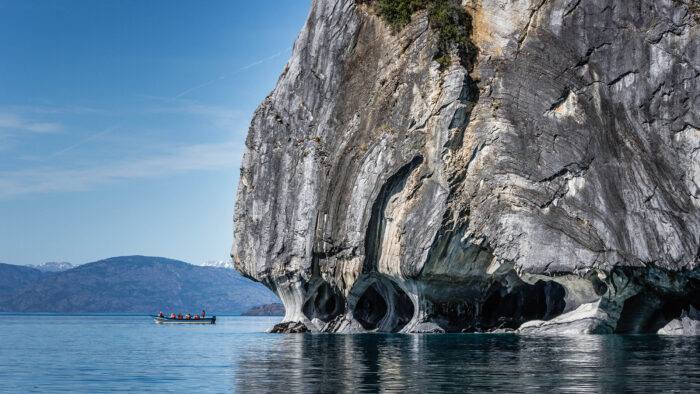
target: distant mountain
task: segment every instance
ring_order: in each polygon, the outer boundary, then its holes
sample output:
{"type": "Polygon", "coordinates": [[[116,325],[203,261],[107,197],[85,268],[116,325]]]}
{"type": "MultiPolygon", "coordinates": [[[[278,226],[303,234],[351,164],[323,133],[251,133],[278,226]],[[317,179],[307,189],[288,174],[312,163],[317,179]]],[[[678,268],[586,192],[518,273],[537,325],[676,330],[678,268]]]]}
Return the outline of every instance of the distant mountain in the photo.
{"type": "Polygon", "coordinates": [[[242,313],[242,315],[247,316],[283,316],[285,313],[285,309],[282,303],[271,303],[253,307],[242,313]]]}
{"type": "MultiPolygon", "coordinates": [[[[112,258],[78,266],[69,270],[52,274],[45,274],[27,267],[16,267],[29,275],[45,275],[45,277],[20,287],[16,286],[4,294],[0,293],[0,311],[31,312],[107,312],[144,313],[171,312],[194,313],[204,309],[209,313],[240,313],[256,305],[280,301],[275,295],[262,285],[244,278],[234,271],[220,268],[196,266],[180,261],[159,257],[125,256],[112,258]]],[[[0,271],[0,277],[5,282],[5,273],[0,271]]],[[[2,267],[10,273],[15,271],[2,267]]]]}
{"type": "Polygon", "coordinates": [[[8,293],[16,289],[38,281],[46,276],[46,274],[39,270],[31,267],[7,264],[0,263],[0,297],[4,294],[8,293]]]}
{"type": "Polygon", "coordinates": [[[202,266],[214,267],[219,268],[223,268],[228,269],[235,270],[234,264],[232,260],[218,260],[216,261],[208,261],[202,264],[202,266]]]}
{"type": "Polygon", "coordinates": [[[43,272],[60,272],[75,268],[75,266],[70,263],[66,262],[48,262],[35,266],[31,265],[27,265],[26,267],[35,268],[43,272]]]}

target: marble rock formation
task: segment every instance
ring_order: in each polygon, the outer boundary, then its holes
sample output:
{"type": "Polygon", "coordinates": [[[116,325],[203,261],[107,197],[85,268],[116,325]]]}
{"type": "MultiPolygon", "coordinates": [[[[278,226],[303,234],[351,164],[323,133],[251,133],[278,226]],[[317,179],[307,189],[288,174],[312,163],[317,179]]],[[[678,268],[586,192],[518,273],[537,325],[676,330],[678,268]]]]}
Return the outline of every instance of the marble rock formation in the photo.
{"type": "Polygon", "coordinates": [[[700,335],[700,312],[690,305],[689,311],[683,311],[682,315],[677,319],[672,320],[665,326],[658,331],[658,334],[665,335],[700,335]]]}
{"type": "Polygon", "coordinates": [[[277,292],[287,312],[277,331],[352,332],[465,332],[516,329],[522,334],[569,333],[656,332],[692,306],[700,308],[700,8],[693,0],[466,0],[461,4],[473,17],[472,39],[478,49],[475,65],[466,67],[454,56],[446,68],[436,61],[436,33],[425,10],[414,12],[409,23],[396,31],[376,11],[376,1],[315,0],[289,60],[276,86],[255,112],[246,142],[234,215],[235,242],[231,254],[238,271],[277,292]]]}

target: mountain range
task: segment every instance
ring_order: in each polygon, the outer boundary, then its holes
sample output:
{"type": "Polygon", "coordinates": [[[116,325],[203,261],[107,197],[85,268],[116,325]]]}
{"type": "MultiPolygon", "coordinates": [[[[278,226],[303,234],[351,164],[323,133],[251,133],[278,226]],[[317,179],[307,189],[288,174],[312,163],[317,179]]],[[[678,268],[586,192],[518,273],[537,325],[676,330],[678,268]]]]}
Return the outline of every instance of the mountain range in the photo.
{"type": "Polygon", "coordinates": [[[205,309],[210,313],[240,313],[258,305],[280,301],[273,293],[262,285],[244,278],[233,270],[222,268],[192,265],[185,262],[161,257],[135,256],[121,256],[84,264],[61,272],[43,272],[35,268],[0,263],[0,312],[54,312],[77,313],[116,312],[128,313],[193,312],[205,309]]]}
{"type": "Polygon", "coordinates": [[[0,263],[0,297],[5,294],[17,288],[21,288],[22,287],[38,281],[46,276],[43,272],[35,268],[30,267],[0,263]]]}
{"type": "Polygon", "coordinates": [[[271,303],[267,304],[256,306],[242,313],[243,316],[285,316],[285,309],[282,303],[271,303]]]}

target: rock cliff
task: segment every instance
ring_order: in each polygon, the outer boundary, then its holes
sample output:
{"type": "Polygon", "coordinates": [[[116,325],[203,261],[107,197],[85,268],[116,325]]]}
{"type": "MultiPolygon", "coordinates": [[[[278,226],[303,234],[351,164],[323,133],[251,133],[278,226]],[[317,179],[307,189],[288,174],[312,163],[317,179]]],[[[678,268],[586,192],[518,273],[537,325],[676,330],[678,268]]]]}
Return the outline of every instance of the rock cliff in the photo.
{"type": "Polygon", "coordinates": [[[407,24],[393,27],[377,11],[377,1],[316,0],[275,89],[256,110],[247,139],[235,209],[233,259],[240,273],[265,284],[279,295],[286,309],[284,322],[313,331],[338,332],[461,332],[519,328],[519,333],[562,333],[655,332],[693,306],[700,307],[700,35],[700,6],[690,0],[470,0],[457,4],[472,15],[471,39],[478,49],[472,64],[454,56],[439,59],[439,29],[431,24],[431,10],[415,10],[407,24]]]}

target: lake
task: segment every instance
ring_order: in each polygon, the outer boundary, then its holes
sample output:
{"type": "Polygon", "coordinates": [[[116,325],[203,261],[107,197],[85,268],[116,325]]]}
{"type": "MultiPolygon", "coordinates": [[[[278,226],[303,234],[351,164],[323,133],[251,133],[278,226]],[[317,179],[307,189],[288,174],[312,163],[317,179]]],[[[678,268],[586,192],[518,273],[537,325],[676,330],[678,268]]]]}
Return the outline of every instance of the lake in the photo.
{"type": "Polygon", "coordinates": [[[264,331],[281,319],[277,317],[218,316],[216,325],[157,325],[148,316],[106,315],[0,314],[0,392],[102,392],[106,391],[293,392],[373,392],[382,391],[421,392],[468,391],[541,392],[700,391],[700,338],[667,338],[648,335],[628,336],[526,337],[497,334],[427,334],[423,335],[381,334],[346,335],[334,334],[268,334],[264,331]]]}

